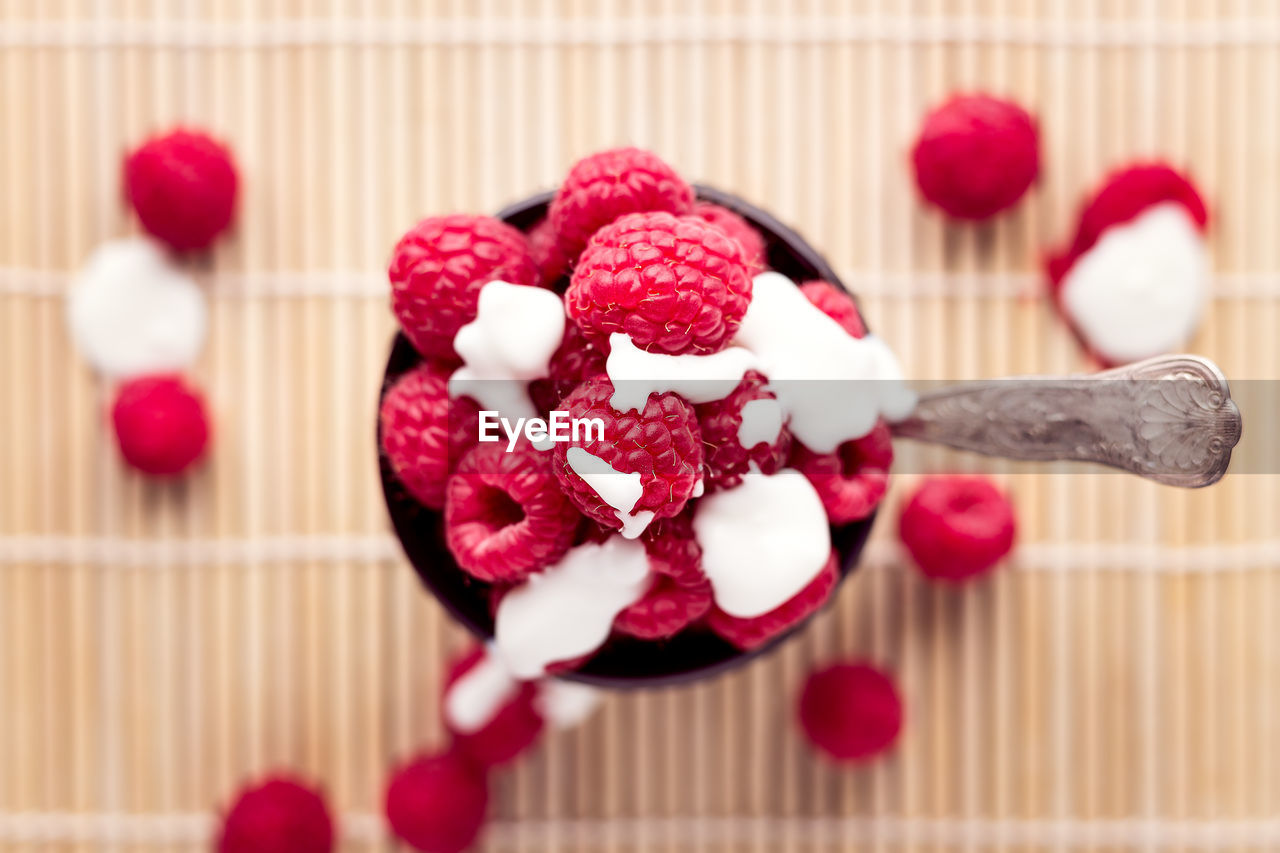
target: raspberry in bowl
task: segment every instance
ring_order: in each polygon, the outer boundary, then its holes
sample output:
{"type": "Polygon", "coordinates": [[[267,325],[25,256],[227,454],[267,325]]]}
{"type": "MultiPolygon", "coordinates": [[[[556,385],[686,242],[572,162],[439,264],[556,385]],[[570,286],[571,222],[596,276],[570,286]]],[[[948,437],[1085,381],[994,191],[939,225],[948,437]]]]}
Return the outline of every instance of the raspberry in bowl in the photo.
{"type": "MultiPolygon", "coordinates": [[[[855,568],[883,491],[892,452],[882,422],[903,408],[900,374],[887,348],[867,332],[855,305],[826,261],[794,232],[742,199],[704,186],[687,187],[648,154],[625,149],[595,156],[589,183],[531,197],[474,226],[484,239],[461,236],[443,248],[411,240],[414,258],[450,257],[448,270],[414,267],[414,308],[399,319],[424,323],[425,337],[409,327],[396,337],[382,392],[403,394],[406,373],[451,374],[449,382],[418,383],[436,396],[379,424],[383,487],[394,529],[421,580],[454,617],[480,636],[519,680],[551,675],[608,687],[649,686],[700,679],[736,666],[778,645],[832,599],[841,579],[855,568]],[[441,323],[419,308],[443,297],[449,304],[453,346],[438,335],[441,323]],[[444,509],[421,500],[423,471],[440,472],[444,509]],[[480,443],[486,411],[506,418],[497,443],[480,443]],[[519,280],[466,281],[468,270],[520,270],[519,280]],[[544,420],[543,429],[509,432],[519,416],[544,420]],[[502,248],[475,260],[459,259],[469,245],[502,248]],[[554,419],[563,413],[574,426],[556,434],[554,419]],[[389,434],[406,424],[425,436],[389,434]],[[524,234],[526,255],[510,237],[524,234]],[[556,221],[573,225],[558,239],[556,221]],[[530,263],[545,274],[525,276],[530,263]]],[[[412,265],[397,257],[392,262],[392,278],[412,265]]],[[[414,229],[418,235],[446,232],[428,223],[414,229]]]]}

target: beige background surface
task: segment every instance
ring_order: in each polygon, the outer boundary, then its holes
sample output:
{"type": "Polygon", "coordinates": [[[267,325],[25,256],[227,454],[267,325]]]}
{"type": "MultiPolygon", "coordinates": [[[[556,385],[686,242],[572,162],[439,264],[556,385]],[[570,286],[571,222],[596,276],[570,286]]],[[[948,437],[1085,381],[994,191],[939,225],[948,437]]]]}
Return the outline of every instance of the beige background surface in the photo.
{"type": "MultiPolygon", "coordinates": [[[[798,226],[862,295],[870,323],[899,349],[912,376],[951,379],[1085,368],[1080,352],[1040,297],[1037,252],[1068,235],[1077,201],[1112,164],[1157,153],[1190,167],[1213,201],[1214,300],[1193,349],[1216,358],[1231,378],[1275,378],[1280,364],[1280,4],[1264,0],[825,2],[486,2],[174,0],[0,0],[0,850],[202,850],[212,813],[246,775],[286,765],[323,779],[342,818],[345,850],[383,849],[380,791],[390,761],[437,740],[441,660],[464,639],[419,587],[386,530],[372,442],[376,393],[392,329],[381,272],[390,244],[421,214],[487,210],[556,181],[576,156],[621,141],[653,146],[689,177],[736,190],[798,226]],[[119,202],[118,156],[147,131],[185,118],[212,127],[233,141],[246,179],[238,232],[202,269],[212,310],[210,343],[195,373],[217,410],[217,443],[210,466],[181,485],[149,486],[121,470],[100,414],[109,393],[68,347],[61,296],[73,270],[97,243],[135,228],[119,202]],[[903,158],[921,111],[956,87],[1010,93],[1040,112],[1044,178],[1019,210],[989,228],[954,230],[916,204],[903,158]]],[[[1203,493],[1181,493],[1116,476],[1004,473],[1021,509],[1022,548],[994,580],[958,591],[926,586],[901,561],[883,517],[863,570],[826,614],[781,653],[711,685],[616,698],[582,731],[558,735],[498,782],[490,849],[1280,850],[1280,541],[1276,477],[1242,473],[1203,493]],[[792,730],[791,697],[811,661],[865,655],[896,670],[910,706],[907,730],[895,755],[864,770],[834,770],[815,761],[792,730]]],[[[1245,431],[1271,428],[1265,411],[1245,431]]]]}

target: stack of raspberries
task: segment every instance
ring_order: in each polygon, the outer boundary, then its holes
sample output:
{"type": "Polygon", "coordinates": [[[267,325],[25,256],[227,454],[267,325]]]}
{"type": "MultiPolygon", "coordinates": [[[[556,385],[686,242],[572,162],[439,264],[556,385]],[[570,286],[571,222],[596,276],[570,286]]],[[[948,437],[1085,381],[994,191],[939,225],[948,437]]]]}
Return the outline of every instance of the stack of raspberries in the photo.
{"type": "MultiPolygon", "coordinates": [[[[867,518],[885,494],[893,452],[887,427],[881,422],[870,434],[824,455],[810,451],[783,429],[748,448],[739,439],[743,408],[751,401],[772,398],[765,375],[750,370],[733,393],[712,403],[692,404],[677,393],[651,393],[641,411],[617,412],[609,403],[614,389],[605,369],[611,334],[622,332],[647,353],[708,355],[728,347],[751,301],[753,276],[768,270],[765,240],[741,215],[696,198],[693,188],[653,153],[628,147],[594,154],[574,164],[552,200],[545,218],[524,233],[493,217],[460,214],[427,218],[403,236],[395,248],[389,269],[392,307],[404,334],[423,359],[385,391],[381,411],[381,443],[386,459],[405,490],[426,508],[442,511],[446,541],[461,571],[492,587],[495,604],[508,591],[561,559],[572,546],[622,535],[618,514],[567,461],[572,447],[580,447],[620,472],[640,474],[641,491],[632,513],[653,513],[640,538],[651,562],[648,592],[616,617],[613,633],[658,642],[684,631],[710,631],[746,651],[798,624],[823,605],[837,585],[836,555],[812,583],[773,612],[751,618],[737,618],[717,609],[691,523],[701,497],[737,485],[752,469],[770,475],[787,466],[798,470],[811,481],[834,527],[867,518]],[[544,375],[529,382],[529,396],[544,418],[553,410],[606,422],[603,438],[589,431],[576,443],[556,443],[552,449],[479,442],[477,401],[450,394],[449,378],[462,364],[454,336],[477,316],[480,289],[493,280],[560,293],[568,322],[544,375]]],[[[859,313],[847,293],[823,280],[800,285],[809,300],[856,338],[866,334],[859,313]]]]}

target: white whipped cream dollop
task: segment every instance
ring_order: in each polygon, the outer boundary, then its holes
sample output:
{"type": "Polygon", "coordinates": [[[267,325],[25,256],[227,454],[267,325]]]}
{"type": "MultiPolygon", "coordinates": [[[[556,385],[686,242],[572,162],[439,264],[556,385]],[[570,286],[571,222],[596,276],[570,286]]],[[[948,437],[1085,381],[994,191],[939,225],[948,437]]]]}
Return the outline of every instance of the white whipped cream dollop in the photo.
{"type": "Polygon", "coordinates": [[[470,734],[480,730],[490,723],[503,707],[516,696],[520,689],[520,683],[490,650],[486,649],[485,654],[450,686],[445,696],[444,711],[447,723],[455,730],[464,734],[470,734]]]}
{"type": "Polygon", "coordinates": [[[1078,258],[1061,282],[1060,300],[1064,311],[1092,349],[1110,361],[1120,363],[1139,360],[1173,350],[1190,338],[1198,325],[1209,288],[1209,257],[1203,236],[1185,208],[1174,201],[1153,206],[1129,222],[1108,228],[1093,247],[1078,258]]]}
{"type": "Polygon", "coordinates": [[[566,729],[575,727],[591,716],[604,700],[604,692],[589,685],[552,678],[548,678],[541,681],[534,701],[536,709],[546,722],[555,729],[566,729]]]}
{"type": "Polygon", "coordinates": [[[560,561],[529,577],[523,584],[504,595],[498,607],[495,622],[495,650],[511,674],[518,679],[530,680],[544,675],[548,666],[559,661],[571,660],[595,651],[607,640],[616,615],[643,596],[649,587],[649,561],[642,544],[614,536],[602,543],[587,543],[571,549],[560,561]]]}
{"type": "Polygon", "coordinates": [[[702,567],[712,585],[714,600],[719,608],[733,617],[750,618],[769,613],[796,595],[818,576],[831,554],[829,523],[819,495],[804,475],[793,469],[783,469],[770,476],[753,471],[745,475],[738,486],[708,495],[697,504],[693,520],[694,535],[702,550],[702,567]]]}
{"type": "Polygon", "coordinates": [[[748,450],[760,443],[773,444],[778,438],[784,425],[785,417],[781,404],[775,399],[766,397],[749,400],[742,407],[740,414],[740,422],[737,436],[740,446],[748,450]]]}
{"type": "Polygon", "coordinates": [[[139,237],[106,242],[95,250],[68,289],[66,310],[71,337],[77,349],[95,369],[113,378],[178,371],[190,366],[200,353],[207,332],[207,308],[203,294],[194,279],[179,268],[161,245],[149,238],[139,237]]]}
{"type": "Polygon", "coordinates": [[[650,394],[674,392],[693,405],[724,399],[737,387],[746,372],[756,366],[756,358],[752,353],[740,347],[731,347],[709,355],[651,353],[637,347],[626,333],[615,333],[610,336],[610,352],[606,362],[606,371],[614,388],[610,403],[617,412],[639,411],[643,409],[650,394]]]}
{"type": "Polygon", "coordinates": [[[652,511],[633,512],[643,493],[642,476],[640,472],[623,472],[616,469],[605,460],[579,447],[570,447],[566,453],[566,460],[571,468],[607,504],[614,510],[616,517],[622,525],[622,535],[628,539],[635,539],[648,527],[656,514],[652,511]]]}

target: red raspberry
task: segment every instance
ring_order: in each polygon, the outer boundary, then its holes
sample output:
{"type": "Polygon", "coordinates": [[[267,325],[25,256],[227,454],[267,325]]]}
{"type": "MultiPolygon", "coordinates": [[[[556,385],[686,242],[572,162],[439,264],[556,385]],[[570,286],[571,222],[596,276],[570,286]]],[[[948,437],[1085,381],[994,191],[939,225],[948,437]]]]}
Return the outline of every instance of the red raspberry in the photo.
{"type": "Polygon", "coordinates": [[[137,213],[144,229],[177,251],[204,249],[229,226],[234,216],[238,181],[236,166],[229,148],[202,131],[179,128],[168,133],[152,137],[127,156],[124,165],[124,187],[126,197],[137,213]]]}
{"type": "Polygon", "coordinates": [[[538,269],[542,286],[555,289],[562,292],[563,288],[557,286],[566,276],[568,269],[568,262],[565,258],[557,241],[554,226],[549,218],[543,218],[527,234],[531,257],[538,269]]]}
{"type": "Polygon", "coordinates": [[[986,573],[1009,553],[1014,543],[1016,526],[1013,506],[1005,494],[986,478],[978,476],[947,475],[925,478],[903,508],[898,530],[904,544],[925,575],[938,580],[961,581],[986,573]]]}
{"type": "Polygon", "coordinates": [[[851,296],[843,290],[824,280],[813,280],[801,284],[800,289],[810,302],[838,323],[851,335],[857,339],[866,336],[866,329],[859,311],[851,296]]]}
{"type": "Polygon", "coordinates": [[[700,202],[694,205],[691,213],[716,227],[739,244],[750,273],[754,274],[763,271],[766,267],[766,250],[765,241],[758,231],[741,216],[733,211],[719,205],[708,202],[700,202]]]}
{"type": "Polygon", "coordinates": [[[581,518],[556,484],[551,456],[522,443],[509,453],[504,442],[479,444],[464,456],[446,485],[444,514],[446,543],[460,566],[479,580],[493,582],[515,582],[561,558],[571,546],[581,518]]]}
{"type": "Polygon", "coordinates": [[[579,260],[566,295],[567,311],[591,341],[604,342],[614,332],[626,332],[637,346],[650,352],[711,354],[724,348],[737,330],[751,297],[751,281],[739,246],[717,228],[694,216],[678,217],[668,213],[642,213],[625,216],[597,232],[579,260]]]}
{"type": "Polygon", "coordinates": [[[887,491],[890,469],[894,457],[890,430],[883,420],[865,437],[842,444],[834,453],[818,455],[797,442],[792,457],[792,466],[801,471],[814,487],[822,501],[830,522],[836,526],[865,518],[878,506],[887,491]]]}
{"type": "Polygon", "coordinates": [[[1208,214],[1205,202],[1189,179],[1166,164],[1155,162],[1129,165],[1108,175],[1102,187],[1082,210],[1076,234],[1070,246],[1048,260],[1047,265],[1051,281],[1055,287],[1060,284],[1077,259],[1092,248],[1108,228],[1130,221],[1152,206],[1166,202],[1175,202],[1182,205],[1202,232],[1207,228],[1208,214]]]}
{"type": "Polygon", "coordinates": [[[724,399],[695,406],[703,441],[707,472],[706,487],[709,491],[738,485],[753,463],[765,474],[772,474],[785,465],[791,445],[791,434],[783,427],[772,441],[759,441],[749,448],[744,448],[739,438],[744,406],[754,400],[776,400],[774,394],[767,389],[767,379],[757,371],[749,371],[738,386],[724,399]]]}
{"type": "Polygon", "coordinates": [[[618,511],[606,502],[569,464],[569,451],[578,448],[602,460],[621,474],[640,473],[642,492],[630,513],[653,512],[655,519],[672,517],[678,514],[689,500],[702,473],[703,447],[694,411],[683,399],[672,393],[649,395],[643,413],[618,414],[609,403],[614,387],[606,376],[598,376],[583,383],[560,402],[560,407],[572,419],[601,419],[604,423],[604,439],[587,441],[585,433],[576,441],[555,443],[554,472],[565,493],[583,514],[614,531],[623,527],[618,511]]]}
{"type": "Polygon", "coordinates": [[[815,613],[828,601],[839,579],[838,554],[833,550],[828,562],[813,581],[795,596],[771,612],[753,618],[742,618],[731,616],[713,605],[706,622],[714,632],[741,650],[750,651],[796,626],[815,613]]]}
{"type": "Polygon", "coordinates": [[[558,408],[561,400],[585,380],[606,371],[607,351],[589,342],[575,323],[566,323],[564,336],[560,345],[549,361],[547,377],[533,381],[529,387],[530,396],[540,412],[546,413],[558,408]]]}
{"type": "MultiPolygon", "coordinates": [[[[543,720],[535,705],[537,686],[532,681],[520,683],[515,694],[502,705],[491,719],[477,730],[469,732],[460,732],[450,725],[445,714],[446,725],[457,748],[473,761],[485,767],[497,766],[510,762],[530,748],[537,740],[543,729],[543,720]]],[[[467,653],[451,662],[442,698],[447,699],[449,690],[457,681],[485,658],[487,652],[483,646],[477,644],[467,653]]]]}
{"type": "Polygon", "coordinates": [[[913,152],[917,183],[924,198],[955,218],[971,220],[985,219],[1011,206],[1020,199],[1036,178],[1039,170],[1038,133],[1033,118],[1017,104],[985,95],[954,96],[929,113],[925,120],[913,152]]]}
{"type": "Polygon", "coordinates": [[[388,786],[385,799],[385,812],[392,831],[401,840],[423,853],[461,853],[476,841],[485,822],[489,796],[487,779],[483,770],[455,750],[439,754],[420,756],[395,771],[388,786]]]}
{"type": "Polygon", "coordinates": [[[902,703],[892,677],[867,663],[839,663],[811,673],[804,684],[798,703],[798,718],[802,729],[812,745],[836,761],[847,762],[862,761],[882,753],[896,741],[901,729],[903,717],[902,703]]]}
{"type": "Polygon", "coordinates": [[[217,844],[219,853],[329,853],[334,847],[334,826],[322,794],[289,776],[276,776],[243,790],[225,818],[217,844]]]}
{"type": "Polygon", "coordinates": [[[679,177],[672,168],[651,152],[633,148],[622,148],[599,152],[584,158],[574,164],[548,209],[548,218],[554,228],[561,258],[570,265],[577,259],[594,233],[625,214],[658,211],[682,214],[689,211],[694,201],[693,189],[679,177]]]}
{"type": "Polygon", "coordinates": [[[649,640],[669,638],[705,615],[712,605],[712,587],[701,570],[701,550],[694,536],[690,514],[686,511],[675,517],[657,522],[644,532],[642,537],[654,576],[651,587],[642,598],[619,614],[614,623],[614,629],[623,634],[649,640]]]}
{"type": "Polygon", "coordinates": [[[468,398],[450,401],[447,388],[450,368],[428,361],[421,364],[397,378],[382,400],[380,415],[382,447],[394,472],[407,491],[420,503],[437,510],[444,506],[445,485],[449,472],[478,439],[477,405],[468,398]]]}
{"type": "Polygon", "coordinates": [[[540,279],[523,234],[493,217],[457,214],[424,219],[398,241],[389,268],[392,308],[407,338],[423,355],[457,362],[452,340],[460,328],[475,319],[480,289],[488,282],[498,280],[521,285],[535,285],[540,279]]]}
{"type": "Polygon", "coordinates": [[[144,474],[155,476],[176,476],[186,471],[204,456],[209,439],[209,426],[203,398],[199,392],[188,387],[180,377],[171,375],[157,375],[135,378],[119,386],[112,410],[112,419],[119,448],[126,463],[144,474]]]}

